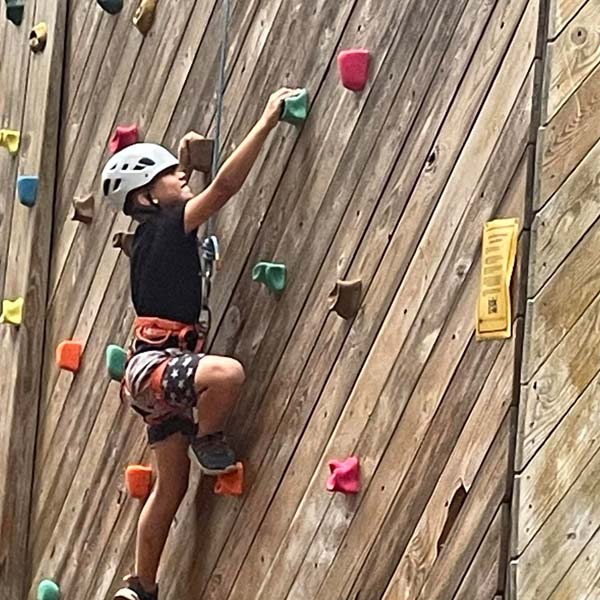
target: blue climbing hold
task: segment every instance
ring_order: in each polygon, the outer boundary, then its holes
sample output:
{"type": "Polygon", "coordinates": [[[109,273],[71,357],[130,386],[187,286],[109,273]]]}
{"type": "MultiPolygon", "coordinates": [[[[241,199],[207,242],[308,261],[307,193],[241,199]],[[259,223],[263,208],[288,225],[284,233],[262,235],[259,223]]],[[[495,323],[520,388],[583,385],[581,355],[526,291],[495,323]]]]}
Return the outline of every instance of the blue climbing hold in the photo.
{"type": "Polygon", "coordinates": [[[119,346],[111,344],[106,349],[106,363],[108,372],[111,378],[116,381],[121,381],[124,375],[127,361],[127,354],[125,350],[119,346]]]}
{"type": "Polygon", "coordinates": [[[123,8],[123,0],[97,0],[99,5],[107,12],[112,15],[119,13],[123,8]]]}
{"type": "Polygon", "coordinates": [[[18,176],[17,187],[19,199],[22,204],[29,207],[33,207],[36,203],[37,199],[38,183],[38,176],[18,176]]]}
{"type": "Polygon", "coordinates": [[[303,123],[307,118],[309,110],[309,100],[308,91],[305,89],[301,89],[298,94],[286,99],[283,104],[280,120],[296,125],[303,123]]]}
{"type": "Polygon", "coordinates": [[[60,588],[54,581],[50,580],[42,580],[39,585],[37,595],[37,600],[60,600],[60,588]]]}

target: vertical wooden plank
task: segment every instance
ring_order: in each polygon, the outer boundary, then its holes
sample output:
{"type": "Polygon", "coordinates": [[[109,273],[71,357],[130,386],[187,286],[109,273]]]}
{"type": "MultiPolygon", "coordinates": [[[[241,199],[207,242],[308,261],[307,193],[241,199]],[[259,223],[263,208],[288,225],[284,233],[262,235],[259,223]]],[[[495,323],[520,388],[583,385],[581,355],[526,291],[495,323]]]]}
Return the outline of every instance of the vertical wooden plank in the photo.
{"type": "MultiPolygon", "coordinates": [[[[25,299],[24,322],[18,330],[3,328],[2,345],[3,364],[2,399],[11,406],[8,422],[2,424],[8,434],[7,468],[0,469],[1,486],[0,580],[7,581],[6,598],[23,598],[28,574],[28,540],[36,425],[40,394],[40,381],[46,300],[56,167],[56,155],[65,28],[66,3],[49,0],[36,0],[34,21],[46,21],[49,31],[48,45],[43,53],[33,56],[28,74],[23,121],[24,139],[19,158],[19,173],[39,176],[37,205],[31,209],[18,205],[14,208],[11,225],[11,240],[6,275],[6,288],[11,295],[22,295],[25,299]]],[[[19,51],[30,53],[26,46],[19,51]]]]}

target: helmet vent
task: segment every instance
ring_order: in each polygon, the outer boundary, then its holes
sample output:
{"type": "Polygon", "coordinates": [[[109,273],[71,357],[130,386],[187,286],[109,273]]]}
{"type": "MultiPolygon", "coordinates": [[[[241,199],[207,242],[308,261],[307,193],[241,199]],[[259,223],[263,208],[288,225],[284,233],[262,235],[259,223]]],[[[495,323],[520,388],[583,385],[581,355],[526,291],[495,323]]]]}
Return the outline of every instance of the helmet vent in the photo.
{"type": "Polygon", "coordinates": [[[145,157],[139,158],[138,165],[150,166],[154,166],[156,163],[152,159],[145,157]]]}
{"type": "Polygon", "coordinates": [[[117,191],[120,188],[121,184],[121,179],[116,179],[114,183],[113,190],[113,191],[117,191]]]}
{"type": "Polygon", "coordinates": [[[103,182],[103,192],[105,196],[109,196],[108,195],[110,191],[110,181],[109,179],[105,179],[103,182]]]}

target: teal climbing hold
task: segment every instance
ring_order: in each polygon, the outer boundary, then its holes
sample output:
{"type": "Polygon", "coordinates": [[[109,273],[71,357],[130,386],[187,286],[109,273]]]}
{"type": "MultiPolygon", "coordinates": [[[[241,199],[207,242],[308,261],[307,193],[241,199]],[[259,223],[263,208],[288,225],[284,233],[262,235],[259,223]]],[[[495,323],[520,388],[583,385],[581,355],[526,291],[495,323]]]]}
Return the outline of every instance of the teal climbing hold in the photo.
{"type": "Polygon", "coordinates": [[[297,125],[303,123],[307,118],[309,106],[308,90],[302,89],[297,95],[287,98],[284,102],[280,119],[286,122],[297,125]]]}
{"type": "Polygon", "coordinates": [[[254,266],[252,274],[253,280],[264,284],[275,293],[280,293],[285,289],[287,281],[287,270],[285,265],[281,264],[265,262],[259,262],[254,266]]]}
{"type": "Polygon", "coordinates": [[[50,580],[42,580],[39,585],[37,595],[37,600],[60,600],[60,588],[54,581],[50,580]]]}
{"type": "Polygon", "coordinates": [[[33,207],[36,203],[37,199],[38,183],[38,176],[19,176],[17,182],[17,187],[19,199],[22,204],[29,207],[33,207]]]}
{"type": "Polygon", "coordinates": [[[22,23],[24,14],[24,0],[5,0],[6,4],[6,13],[7,19],[14,23],[14,24],[18,26],[22,23]]]}
{"type": "Polygon", "coordinates": [[[97,0],[99,5],[107,12],[114,15],[118,13],[122,10],[123,6],[123,0],[97,0]]]}
{"type": "Polygon", "coordinates": [[[116,381],[121,381],[124,375],[127,358],[127,354],[125,350],[119,346],[110,344],[106,349],[106,361],[107,369],[111,378],[116,381]]]}

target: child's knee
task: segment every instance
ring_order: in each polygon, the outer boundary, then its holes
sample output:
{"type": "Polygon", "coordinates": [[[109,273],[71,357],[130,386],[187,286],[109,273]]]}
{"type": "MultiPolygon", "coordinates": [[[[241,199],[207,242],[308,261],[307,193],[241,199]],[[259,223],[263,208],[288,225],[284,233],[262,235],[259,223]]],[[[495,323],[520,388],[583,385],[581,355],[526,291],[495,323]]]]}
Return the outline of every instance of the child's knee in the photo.
{"type": "Polygon", "coordinates": [[[240,362],[232,358],[226,357],[213,357],[211,356],[204,359],[200,364],[202,368],[198,369],[196,380],[200,387],[204,387],[208,386],[239,387],[245,382],[245,374],[244,369],[240,362]]]}

